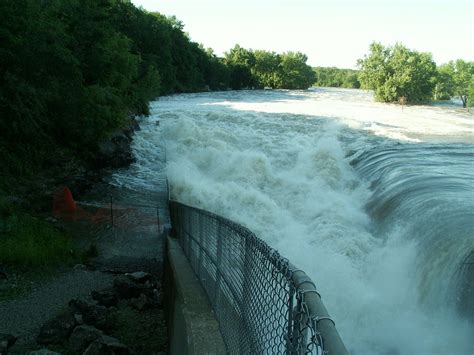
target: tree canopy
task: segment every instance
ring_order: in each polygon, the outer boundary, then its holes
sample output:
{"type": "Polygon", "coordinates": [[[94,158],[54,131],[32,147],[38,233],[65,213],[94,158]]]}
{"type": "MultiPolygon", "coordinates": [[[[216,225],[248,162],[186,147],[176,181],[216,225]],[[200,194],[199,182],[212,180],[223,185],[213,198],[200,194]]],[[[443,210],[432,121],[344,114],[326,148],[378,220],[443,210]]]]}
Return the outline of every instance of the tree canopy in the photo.
{"type": "Polygon", "coordinates": [[[373,89],[377,100],[387,102],[398,102],[402,97],[411,102],[422,102],[430,99],[436,82],[436,65],[430,53],[424,53],[411,50],[398,43],[392,47],[385,47],[379,43],[372,43],[370,46],[370,53],[358,61],[358,65],[360,69],[359,78],[362,87],[368,89],[373,89]]]}
{"type": "Polygon", "coordinates": [[[316,67],[312,69],[314,70],[316,79],[314,84],[317,86],[326,87],[358,88],[360,88],[360,83],[358,79],[358,71],[350,69],[342,69],[334,67],[316,67]]]}
{"type": "Polygon", "coordinates": [[[174,93],[217,90],[271,87],[275,88],[306,89],[313,83],[313,74],[304,54],[291,52],[282,54],[245,49],[237,45],[222,58],[217,57],[212,51],[192,41],[184,31],[184,24],[175,18],[148,12],[126,0],[18,0],[0,2],[1,21],[0,26],[0,154],[3,158],[0,172],[12,174],[38,171],[58,158],[69,156],[92,162],[100,141],[112,132],[123,126],[131,114],[148,114],[148,103],[158,96],[174,93]]]}
{"type": "Polygon", "coordinates": [[[255,50],[247,49],[240,47],[237,43],[229,52],[225,53],[225,63],[229,67],[231,74],[231,88],[235,89],[248,88],[260,88],[289,89],[308,89],[314,82],[314,74],[310,66],[306,64],[308,58],[305,54],[298,52],[288,52],[280,54],[262,50],[255,50]]]}

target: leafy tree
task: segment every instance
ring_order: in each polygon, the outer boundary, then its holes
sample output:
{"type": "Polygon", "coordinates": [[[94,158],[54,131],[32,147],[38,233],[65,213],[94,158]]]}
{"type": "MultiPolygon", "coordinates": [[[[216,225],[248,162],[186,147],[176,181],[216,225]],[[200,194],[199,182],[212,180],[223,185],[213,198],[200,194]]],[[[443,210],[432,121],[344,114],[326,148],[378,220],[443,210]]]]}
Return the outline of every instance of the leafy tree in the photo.
{"type": "Polygon", "coordinates": [[[283,86],[283,81],[281,69],[281,56],[274,52],[270,52],[262,50],[257,50],[254,52],[255,58],[255,64],[252,70],[253,75],[255,76],[258,83],[258,87],[263,88],[263,87],[278,88],[283,86]]]}
{"type": "Polygon", "coordinates": [[[230,84],[232,89],[252,88],[256,86],[256,82],[254,77],[251,72],[251,68],[255,65],[256,61],[254,53],[250,50],[241,47],[237,44],[231,49],[225,53],[225,64],[229,66],[230,72],[230,84]]]}
{"type": "Polygon", "coordinates": [[[468,93],[468,98],[467,103],[469,107],[470,107],[474,106],[474,75],[471,79],[471,80],[468,93]]]}
{"type": "Polygon", "coordinates": [[[316,79],[314,84],[317,86],[326,87],[360,88],[360,83],[358,79],[358,71],[349,69],[341,69],[334,67],[317,67],[312,69],[314,70],[316,79]]]}
{"type": "Polygon", "coordinates": [[[379,43],[373,43],[370,47],[370,53],[358,61],[360,72],[359,77],[362,87],[374,90],[376,99],[385,102],[398,102],[402,97],[409,101],[416,102],[424,101],[431,98],[436,79],[436,66],[429,53],[422,53],[408,49],[400,44],[386,48],[379,43]]]}
{"type": "Polygon", "coordinates": [[[452,70],[452,77],[454,89],[453,90],[454,95],[458,96],[462,101],[463,107],[467,106],[469,94],[469,90],[474,72],[474,63],[465,61],[458,59],[459,60],[449,62],[448,64],[452,70]]]}
{"type": "Polygon", "coordinates": [[[433,98],[436,100],[449,100],[454,94],[453,67],[449,64],[445,64],[438,67],[437,71],[436,82],[433,93],[433,98]]]}
{"type": "Polygon", "coordinates": [[[281,65],[280,63],[282,74],[282,86],[287,89],[305,89],[309,88],[313,84],[315,80],[315,76],[313,71],[311,67],[306,64],[307,59],[306,55],[299,52],[286,52],[281,55],[281,65]]]}
{"type": "Polygon", "coordinates": [[[436,84],[434,92],[434,98],[438,100],[443,99],[448,99],[454,96],[458,96],[461,100],[463,104],[463,107],[466,107],[469,101],[469,89],[472,78],[474,74],[474,62],[467,62],[459,59],[455,61],[450,61],[449,63],[439,66],[438,69],[436,84]]]}

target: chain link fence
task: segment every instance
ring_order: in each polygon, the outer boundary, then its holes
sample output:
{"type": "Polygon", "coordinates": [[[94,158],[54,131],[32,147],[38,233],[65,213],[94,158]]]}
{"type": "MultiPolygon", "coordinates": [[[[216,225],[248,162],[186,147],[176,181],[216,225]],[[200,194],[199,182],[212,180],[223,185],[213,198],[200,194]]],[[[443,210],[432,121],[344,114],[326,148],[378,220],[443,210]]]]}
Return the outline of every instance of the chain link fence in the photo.
{"type": "Polygon", "coordinates": [[[204,289],[214,310],[228,351],[233,354],[348,354],[334,326],[333,321],[322,304],[314,284],[304,272],[295,268],[292,264],[245,227],[215,214],[170,200],[170,213],[173,230],[204,289]]]}

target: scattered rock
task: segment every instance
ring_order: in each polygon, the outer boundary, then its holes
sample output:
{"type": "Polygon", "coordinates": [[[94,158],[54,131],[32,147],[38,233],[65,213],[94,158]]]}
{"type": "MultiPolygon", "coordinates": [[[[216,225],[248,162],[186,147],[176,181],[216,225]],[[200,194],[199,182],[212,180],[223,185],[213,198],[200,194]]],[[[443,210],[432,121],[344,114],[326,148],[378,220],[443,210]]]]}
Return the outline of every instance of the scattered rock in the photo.
{"type": "Polygon", "coordinates": [[[100,355],[107,354],[126,355],[131,354],[130,349],[126,346],[118,341],[117,339],[107,336],[102,336],[102,337],[92,342],[82,355],[100,355]]]}
{"type": "Polygon", "coordinates": [[[60,315],[44,324],[41,328],[40,333],[37,338],[37,342],[40,344],[56,344],[61,343],[67,339],[76,325],[76,321],[73,314],[68,312],[60,315]]]}
{"type": "Polygon", "coordinates": [[[106,307],[100,306],[95,306],[90,309],[85,313],[83,315],[84,323],[95,326],[105,331],[111,329],[112,325],[110,325],[108,320],[109,312],[106,307]]]}
{"type": "Polygon", "coordinates": [[[42,349],[34,351],[27,353],[30,355],[60,355],[62,354],[54,351],[52,351],[46,348],[45,348],[43,349],[42,349]]]}
{"type": "Polygon", "coordinates": [[[141,288],[127,277],[122,275],[115,278],[114,283],[114,287],[117,291],[120,297],[127,299],[140,297],[139,296],[141,292],[141,288]]]}
{"type": "Polygon", "coordinates": [[[82,353],[91,343],[104,335],[102,331],[94,327],[85,325],[82,325],[75,328],[69,339],[69,343],[72,350],[77,353],[82,353]]]}
{"type": "Polygon", "coordinates": [[[145,282],[150,280],[150,274],[142,271],[137,271],[139,272],[128,273],[124,274],[133,281],[140,283],[145,283],[145,282]]]}
{"type": "Polygon", "coordinates": [[[17,339],[15,336],[8,334],[1,334],[0,332],[0,354],[2,354],[7,351],[7,349],[14,345],[17,339]]]}
{"type": "Polygon", "coordinates": [[[130,306],[140,311],[142,311],[146,309],[151,308],[151,304],[149,299],[148,298],[148,297],[143,294],[139,294],[141,295],[137,298],[134,298],[129,301],[130,306]]]}
{"type": "Polygon", "coordinates": [[[82,315],[83,322],[88,325],[94,326],[106,332],[110,331],[114,327],[112,314],[116,311],[112,308],[107,308],[101,305],[95,305],[78,299],[74,299],[69,302],[69,306],[74,313],[82,315]]]}
{"type": "Polygon", "coordinates": [[[112,291],[99,291],[101,292],[96,291],[92,291],[91,294],[92,298],[98,302],[100,304],[106,307],[117,306],[118,301],[118,297],[117,294],[112,291]]]}
{"type": "Polygon", "coordinates": [[[77,264],[72,268],[75,270],[87,271],[88,269],[88,267],[86,265],[82,264],[77,264]]]}

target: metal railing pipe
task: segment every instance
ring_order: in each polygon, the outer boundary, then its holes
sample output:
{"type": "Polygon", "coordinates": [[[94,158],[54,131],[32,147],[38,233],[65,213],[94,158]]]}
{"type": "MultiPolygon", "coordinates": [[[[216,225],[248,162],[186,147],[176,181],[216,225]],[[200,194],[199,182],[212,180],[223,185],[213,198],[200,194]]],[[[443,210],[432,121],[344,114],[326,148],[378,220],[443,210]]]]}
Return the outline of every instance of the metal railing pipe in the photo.
{"type": "Polygon", "coordinates": [[[321,295],[317,292],[315,284],[311,280],[304,271],[300,270],[290,263],[290,269],[292,272],[292,280],[295,286],[297,295],[300,294],[308,310],[308,317],[315,321],[316,326],[322,337],[324,342],[324,349],[328,354],[341,355],[347,355],[348,352],[337,331],[334,322],[329,315],[327,310],[321,300],[321,295]]]}

